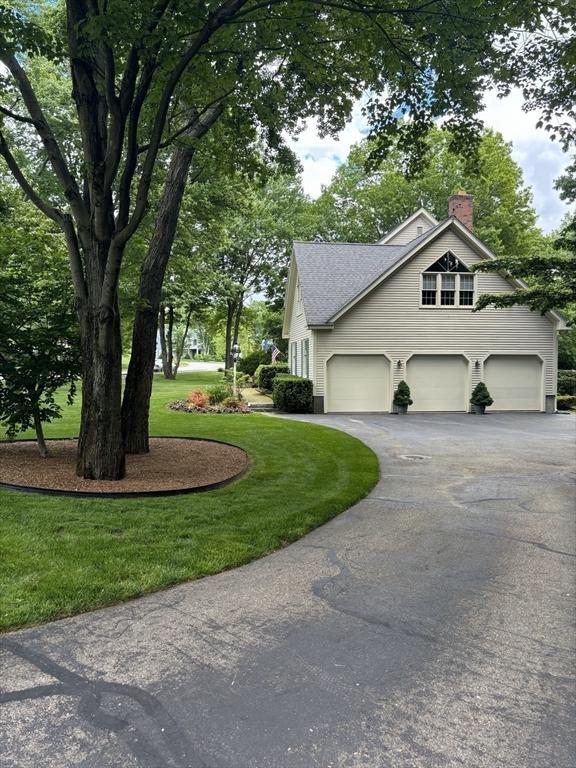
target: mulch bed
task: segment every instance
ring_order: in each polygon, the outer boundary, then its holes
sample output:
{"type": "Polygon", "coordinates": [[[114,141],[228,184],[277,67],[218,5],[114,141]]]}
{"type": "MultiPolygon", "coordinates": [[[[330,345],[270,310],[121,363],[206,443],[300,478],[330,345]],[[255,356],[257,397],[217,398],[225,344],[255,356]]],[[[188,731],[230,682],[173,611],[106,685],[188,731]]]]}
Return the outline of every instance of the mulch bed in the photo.
{"type": "Polygon", "coordinates": [[[247,469],[249,462],[247,454],[238,447],[213,441],[177,438],[150,438],[150,454],[138,455],[127,455],[126,460],[126,477],[119,481],[98,481],[79,479],[75,474],[77,440],[47,440],[50,456],[44,460],[39,454],[36,443],[32,441],[0,442],[0,483],[67,492],[113,494],[164,492],[190,490],[198,490],[228,481],[240,475],[247,469]]]}

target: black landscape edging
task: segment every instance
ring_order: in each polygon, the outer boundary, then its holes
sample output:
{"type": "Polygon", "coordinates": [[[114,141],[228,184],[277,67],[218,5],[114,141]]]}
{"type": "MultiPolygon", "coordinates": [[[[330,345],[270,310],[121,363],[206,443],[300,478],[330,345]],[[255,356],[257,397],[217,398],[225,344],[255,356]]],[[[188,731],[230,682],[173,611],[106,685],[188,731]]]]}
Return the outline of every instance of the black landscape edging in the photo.
{"type": "MultiPolygon", "coordinates": [[[[161,491],[134,491],[118,492],[74,491],[13,484],[0,482],[0,490],[8,490],[52,496],[114,499],[131,498],[149,498],[167,496],[172,496],[205,492],[215,490],[230,484],[244,476],[250,468],[250,458],[247,452],[239,446],[225,441],[199,437],[173,436],[150,436],[156,439],[179,439],[215,443],[239,449],[245,454],[248,461],[246,467],[234,475],[223,480],[205,485],[188,488],[172,489],[161,491]]],[[[47,443],[63,440],[77,440],[77,437],[49,438],[47,443]]],[[[13,442],[27,442],[34,443],[34,440],[17,440],[13,442]]]]}

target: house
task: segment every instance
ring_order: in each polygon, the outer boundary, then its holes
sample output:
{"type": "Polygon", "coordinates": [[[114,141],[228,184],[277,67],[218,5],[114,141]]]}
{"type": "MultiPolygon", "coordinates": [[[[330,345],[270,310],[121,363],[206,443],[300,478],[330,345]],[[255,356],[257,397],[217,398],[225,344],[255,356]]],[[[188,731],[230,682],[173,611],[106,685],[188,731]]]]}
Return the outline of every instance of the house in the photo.
{"type": "Polygon", "coordinates": [[[473,233],[473,197],[460,192],[449,198],[449,217],[440,223],[422,207],[375,244],[308,242],[295,242],[287,286],[283,335],[288,338],[291,372],[312,379],[315,412],[391,412],[393,393],[399,381],[406,380],[411,389],[414,411],[468,411],[471,392],[477,382],[484,380],[495,402],[491,410],[554,411],[557,375],[557,330],[566,327],[561,317],[553,313],[543,316],[522,306],[471,312],[479,293],[509,292],[515,283],[501,274],[471,272],[472,264],[495,256],[473,233]]]}

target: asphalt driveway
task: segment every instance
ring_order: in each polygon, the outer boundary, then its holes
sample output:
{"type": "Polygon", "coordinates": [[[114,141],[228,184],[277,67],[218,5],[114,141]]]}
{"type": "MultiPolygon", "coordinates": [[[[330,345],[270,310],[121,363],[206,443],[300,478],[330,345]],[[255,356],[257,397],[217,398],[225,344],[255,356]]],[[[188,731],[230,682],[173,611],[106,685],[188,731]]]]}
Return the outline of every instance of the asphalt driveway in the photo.
{"type": "Polygon", "coordinates": [[[0,765],[4,768],[324,768],[574,768],[574,618],[575,592],[574,459],[575,418],[565,415],[409,415],[405,417],[381,416],[310,417],[356,434],[380,454],[382,479],[368,498],[292,546],[248,566],[101,611],[0,637],[0,765]]]}

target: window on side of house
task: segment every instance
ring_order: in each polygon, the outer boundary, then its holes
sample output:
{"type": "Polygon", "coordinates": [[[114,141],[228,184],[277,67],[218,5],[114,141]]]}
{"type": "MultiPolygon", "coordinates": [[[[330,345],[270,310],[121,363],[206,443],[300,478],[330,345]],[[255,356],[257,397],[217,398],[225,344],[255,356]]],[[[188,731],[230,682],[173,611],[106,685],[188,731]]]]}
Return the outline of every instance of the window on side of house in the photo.
{"type": "Polygon", "coordinates": [[[309,378],[309,341],[310,340],[306,339],[301,342],[302,369],[301,374],[303,378],[309,378]]]}
{"type": "Polygon", "coordinates": [[[292,374],[297,375],[297,342],[292,342],[291,347],[291,357],[290,370],[292,374]]]}
{"type": "Polygon", "coordinates": [[[459,300],[460,306],[472,306],[474,302],[474,275],[467,275],[461,274],[459,277],[459,300]]]}
{"type": "Polygon", "coordinates": [[[439,259],[423,272],[421,278],[421,306],[466,307],[470,307],[474,305],[475,275],[449,250],[439,259]]]}

